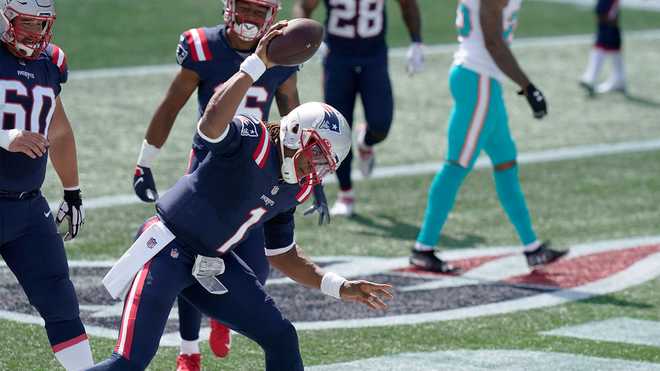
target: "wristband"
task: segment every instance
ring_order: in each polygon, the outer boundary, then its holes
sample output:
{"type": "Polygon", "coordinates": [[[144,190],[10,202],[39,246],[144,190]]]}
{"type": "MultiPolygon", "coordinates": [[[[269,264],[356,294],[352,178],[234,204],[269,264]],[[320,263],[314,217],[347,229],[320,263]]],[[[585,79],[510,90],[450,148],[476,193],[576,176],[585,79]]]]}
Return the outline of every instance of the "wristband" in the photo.
{"type": "Polygon", "coordinates": [[[144,138],[142,145],[139,156],[137,161],[137,165],[143,167],[150,168],[152,163],[160,152],[160,149],[150,144],[144,138]]]}
{"type": "Polygon", "coordinates": [[[341,298],[340,294],[340,290],[346,279],[333,272],[328,272],[324,274],[322,279],[320,288],[323,293],[329,296],[339,299],[341,298]]]}
{"type": "Polygon", "coordinates": [[[255,54],[251,54],[241,63],[240,67],[240,71],[241,71],[249,75],[254,82],[256,82],[266,70],[266,66],[262,60],[255,54]]]}
{"type": "Polygon", "coordinates": [[[21,131],[17,129],[12,129],[8,130],[0,130],[0,147],[6,149],[4,150],[9,150],[9,146],[20,133],[21,131]]]}

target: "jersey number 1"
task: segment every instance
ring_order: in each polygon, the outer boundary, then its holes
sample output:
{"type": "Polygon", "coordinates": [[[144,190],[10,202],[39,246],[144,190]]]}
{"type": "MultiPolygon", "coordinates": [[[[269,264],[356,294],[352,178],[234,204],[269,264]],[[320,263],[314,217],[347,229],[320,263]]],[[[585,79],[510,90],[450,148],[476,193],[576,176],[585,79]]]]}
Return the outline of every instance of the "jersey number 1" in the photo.
{"type": "Polygon", "coordinates": [[[247,220],[239,227],[232,237],[231,237],[216,250],[220,253],[223,254],[230,250],[235,245],[242,240],[249,228],[260,221],[263,216],[267,213],[266,209],[262,207],[257,207],[249,212],[247,220]]]}
{"type": "Polygon", "coordinates": [[[51,121],[55,107],[55,94],[53,88],[36,85],[28,92],[27,88],[22,82],[15,80],[0,80],[0,105],[1,109],[0,116],[0,128],[7,130],[16,129],[37,132],[43,135],[47,135],[48,127],[51,121]],[[32,97],[32,104],[27,107],[24,104],[10,101],[10,92],[17,97],[32,97]],[[13,116],[13,122],[8,118],[13,116]]]}

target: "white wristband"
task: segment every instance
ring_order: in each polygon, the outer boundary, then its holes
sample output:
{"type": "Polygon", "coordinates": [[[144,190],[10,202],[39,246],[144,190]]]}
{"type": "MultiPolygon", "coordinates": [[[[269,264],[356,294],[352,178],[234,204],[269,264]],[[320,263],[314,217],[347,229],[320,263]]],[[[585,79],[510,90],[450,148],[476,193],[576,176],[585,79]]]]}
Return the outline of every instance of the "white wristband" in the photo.
{"type": "Polygon", "coordinates": [[[20,134],[21,130],[16,129],[4,130],[0,129],[0,147],[6,149],[4,150],[9,150],[10,145],[19,134],[20,134]]]}
{"type": "Polygon", "coordinates": [[[244,72],[250,76],[255,83],[263,74],[267,70],[266,66],[262,60],[255,54],[251,54],[241,63],[240,67],[240,71],[244,72]]]}
{"type": "Polygon", "coordinates": [[[347,280],[335,273],[331,272],[326,272],[322,279],[320,288],[323,293],[329,296],[339,299],[341,298],[340,294],[340,290],[342,286],[347,280]]]}
{"type": "Polygon", "coordinates": [[[137,166],[138,165],[142,167],[150,168],[153,162],[159,153],[160,149],[148,143],[145,138],[142,145],[137,162],[137,166]]]}

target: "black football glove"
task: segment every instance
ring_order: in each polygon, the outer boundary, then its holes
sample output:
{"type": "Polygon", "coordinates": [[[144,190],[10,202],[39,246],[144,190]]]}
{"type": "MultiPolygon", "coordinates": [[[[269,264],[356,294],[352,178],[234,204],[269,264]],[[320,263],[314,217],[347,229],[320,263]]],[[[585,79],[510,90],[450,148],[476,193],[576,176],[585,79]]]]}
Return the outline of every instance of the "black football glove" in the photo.
{"type": "Polygon", "coordinates": [[[133,180],[133,186],[135,193],[142,201],[150,203],[151,202],[155,202],[159,197],[157,192],[155,182],[151,170],[147,167],[143,167],[138,165],[135,170],[135,174],[133,180]]]}
{"type": "Polygon", "coordinates": [[[542,92],[536,88],[531,82],[526,88],[518,92],[519,95],[525,95],[528,102],[532,109],[534,117],[537,119],[540,119],[547,115],[548,110],[547,107],[547,102],[542,92]]]}
{"type": "Polygon", "coordinates": [[[76,237],[84,223],[85,217],[85,212],[82,203],[81,194],[80,190],[64,190],[64,199],[61,203],[55,220],[58,228],[65,219],[68,221],[68,230],[64,237],[64,241],[68,241],[73,239],[76,237]]]}
{"type": "Polygon", "coordinates": [[[317,184],[313,189],[314,198],[313,205],[308,208],[304,213],[304,216],[313,215],[316,211],[319,215],[319,220],[318,222],[319,226],[325,224],[329,224],[331,220],[327,201],[322,184],[317,184]]]}

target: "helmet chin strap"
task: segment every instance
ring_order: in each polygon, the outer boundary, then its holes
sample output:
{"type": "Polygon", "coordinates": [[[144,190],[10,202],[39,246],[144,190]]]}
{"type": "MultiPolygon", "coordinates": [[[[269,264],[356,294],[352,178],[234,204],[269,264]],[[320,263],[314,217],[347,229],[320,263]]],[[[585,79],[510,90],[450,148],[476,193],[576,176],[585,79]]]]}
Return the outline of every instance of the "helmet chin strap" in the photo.
{"type": "Polygon", "coordinates": [[[291,184],[298,184],[298,179],[296,174],[295,165],[293,158],[283,157],[281,169],[282,177],[285,182],[291,184]]]}

